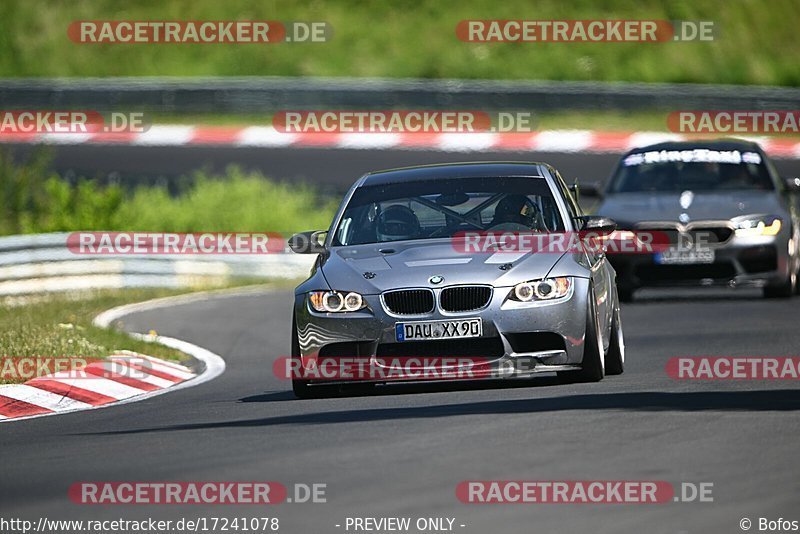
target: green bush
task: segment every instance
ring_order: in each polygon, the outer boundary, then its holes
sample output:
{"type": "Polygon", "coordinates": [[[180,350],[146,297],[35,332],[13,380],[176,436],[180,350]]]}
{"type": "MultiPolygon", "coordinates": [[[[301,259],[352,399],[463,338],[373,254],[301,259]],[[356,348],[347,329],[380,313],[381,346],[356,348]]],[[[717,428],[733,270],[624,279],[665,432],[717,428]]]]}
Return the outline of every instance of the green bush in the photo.
{"type": "Polygon", "coordinates": [[[0,234],[9,234],[85,230],[191,232],[211,231],[246,232],[277,232],[285,234],[303,230],[328,228],[337,204],[333,200],[319,195],[309,186],[272,182],[257,172],[247,173],[236,167],[229,167],[224,175],[213,175],[199,171],[190,178],[188,189],[179,195],[171,195],[164,186],[154,187],[140,186],[128,192],[118,185],[103,186],[82,177],[73,184],[47,171],[50,156],[45,152],[37,152],[26,162],[14,163],[9,152],[0,150],[0,234]]]}
{"type": "Polygon", "coordinates": [[[46,186],[47,176],[48,155],[43,152],[37,152],[26,162],[19,165],[15,163],[9,151],[0,151],[0,233],[7,234],[13,234],[29,232],[34,230],[47,208],[49,197],[46,186]]]}
{"type": "Polygon", "coordinates": [[[112,226],[116,229],[134,229],[144,231],[165,231],[178,232],[201,231],[265,231],[289,233],[301,230],[328,228],[336,207],[332,200],[320,197],[309,187],[269,181],[258,173],[246,173],[234,166],[228,168],[224,176],[213,176],[199,171],[193,177],[194,184],[186,193],[172,198],[164,188],[138,188],[130,199],[123,203],[117,211],[112,226]]]}

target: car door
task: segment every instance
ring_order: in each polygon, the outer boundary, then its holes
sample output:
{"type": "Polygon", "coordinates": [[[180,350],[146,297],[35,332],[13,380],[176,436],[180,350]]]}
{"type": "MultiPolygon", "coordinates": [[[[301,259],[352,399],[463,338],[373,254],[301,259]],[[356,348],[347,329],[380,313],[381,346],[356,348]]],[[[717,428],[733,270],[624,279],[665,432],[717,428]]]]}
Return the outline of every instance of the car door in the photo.
{"type": "MultiPolygon", "coordinates": [[[[613,276],[613,271],[603,251],[593,251],[589,250],[587,256],[591,270],[591,274],[594,290],[595,306],[598,316],[604,345],[608,344],[608,337],[613,313],[612,304],[612,294],[614,281],[613,276]]],[[[564,198],[570,215],[574,221],[583,214],[581,208],[558,172],[556,170],[556,180],[564,198]]]]}

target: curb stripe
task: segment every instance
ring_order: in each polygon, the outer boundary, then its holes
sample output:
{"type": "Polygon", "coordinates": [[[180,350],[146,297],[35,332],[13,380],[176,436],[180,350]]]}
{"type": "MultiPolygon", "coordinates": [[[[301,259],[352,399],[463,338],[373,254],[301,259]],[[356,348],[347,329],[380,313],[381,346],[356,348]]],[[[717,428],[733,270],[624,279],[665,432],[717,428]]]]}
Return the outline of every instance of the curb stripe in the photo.
{"type": "Polygon", "coordinates": [[[90,406],[89,404],[25,384],[13,384],[2,389],[2,395],[14,399],[28,403],[52,411],[86,408],[90,406]]]}
{"type": "Polygon", "coordinates": [[[106,364],[93,364],[86,366],[85,373],[96,376],[143,391],[152,391],[160,388],[158,385],[152,384],[145,381],[123,376],[118,376],[111,366],[106,367],[106,364]]]}
{"type": "Polygon", "coordinates": [[[108,396],[79,387],[68,385],[65,383],[54,380],[39,378],[31,381],[27,383],[28,385],[80,401],[95,406],[115,402],[116,398],[108,396]]]}
{"type": "Polygon", "coordinates": [[[0,395],[0,415],[4,416],[4,418],[13,418],[50,413],[54,411],[42,407],[2,395],[0,395]]]}
{"type": "Polygon", "coordinates": [[[67,373],[57,373],[48,378],[65,384],[69,387],[77,387],[108,396],[118,400],[126,399],[144,393],[142,390],[114,381],[102,379],[91,379],[70,377],[67,373]]]}
{"type": "Polygon", "coordinates": [[[185,375],[187,379],[194,376],[194,374],[189,368],[172,361],[163,360],[146,355],[137,355],[137,357],[143,358],[151,362],[156,367],[170,368],[170,372],[175,371],[177,376],[185,375]]]}
{"type": "Polygon", "coordinates": [[[185,379],[157,369],[153,367],[140,365],[120,358],[112,358],[112,361],[116,364],[122,365],[134,371],[145,374],[151,375],[157,378],[162,379],[168,382],[173,383],[180,382],[185,379]]]}
{"type": "Polygon", "coordinates": [[[0,420],[5,421],[21,418],[73,411],[91,409],[151,396],[170,388],[175,389],[198,376],[183,365],[128,351],[120,351],[99,362],[90,364],[79,371],[62,371],[30,380],[24,384],[0,385],[0,420]],[[135,378],[126,376],[126,371],[119,366],[135,371],[140,375],[135,378]]]}
{"type": "MultiPolygon", "coordinates": [[[[69,372],[62,372],[36,379],[45,390],[50,386],[60,394],[66,388],[74,393],[73,397],[95,393],[106,396],[112,401],[95,405],[91,402],[86,402],[86,408],[61,409],[54,411],[22,401],[2,396],[3,390],[9,386],[0,385],[0,423],[15,422],[26,419],[50,416],[74,411],[99,409],[141,401],[160,395],[203,384],[221,375],[225,369],[225,362],[220,356],[196,345],[177,339],[163,336],[128,333],[131,337],[139,340],[156,343],[188,354],[204,367],[198,375],[184,365],[129,351],[117,351],[114,356],[123,357],[144,358],[166,369],[171,368],[180,373],[188,373],[192,377],[165,388],[160,388],[153,391],[145,391],[110,380],[77,378],[69,372]],[[46,384],[52,381],[59,385],[46,384]]],[[[192,293],[119,306],[105,311],[94,318],[93,324],[100,328],[110,328],[113,322],[130,313],[196,302],[211,297],[223,298],[263,293],[265,289],[258,286],[254,288],[240,288],[192,293]]],[[[79,401],[91,401],[91,397],[87,396],[79,401]]]]}
{"type": "Polygon", "coordinates": [[[231,145],[237,142],[243,130],[238,127],[205,127],[203,128],[195,128],[190,139],[189,144],[231,145]]]}
{"type": "MultiPolygon", "coordinates": [[[[527,151],[620,153],[632,148],[666,140],[681,140],[707,137],[724,137],[736,134],[700,135],[683,135],[664,131],[624,132],[612,132],[581,130],[551,130],[534,132],[416,133],[283,133],[270,126],[255,126],[153,125],[149,130],[139,133],[116,133],[94,132],[83,134],[28,134],[0,133],[0,143],[89,144],[166,146],[227,146],[300,147],[377,150],[384,149],[410,149],[467,152],[502,151],[527,151]]],[[[797,137],[739,136],[745,138],[754,138],[774,158],[800,158],[800,141],[797,137]]]]}

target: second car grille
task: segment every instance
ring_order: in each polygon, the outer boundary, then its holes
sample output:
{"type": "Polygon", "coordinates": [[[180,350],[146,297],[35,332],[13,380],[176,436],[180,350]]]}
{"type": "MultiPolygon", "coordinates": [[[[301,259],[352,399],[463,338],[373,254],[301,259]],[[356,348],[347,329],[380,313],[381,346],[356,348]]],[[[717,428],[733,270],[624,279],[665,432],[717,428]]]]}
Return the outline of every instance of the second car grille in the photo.
{"type": "Polygon", "coordinates": [[[400,290],[387,292],[383,294],[383,300],[388,310],[393,313],[401,315],[412,315],[430,313],[434,307],[434,299],[433,292],[427,289],[413,289],[409,290],[400,290]]]}
{"type": "Polygon", "coordinates": [[[701,226],[682,231],[677,228],[667,227],[645,228],[637,228],[637,232],[653,232],[653,242],[660,245],[675,245],[680,243],[685,244],[699,243],[713,245],[717,245],[725,243],[733,236],[734,229],[724,226],[701,226]]]}
{"type": "Polygon", "coordinates": [[[440,296],[440,303],[442,310],[449,312],[460,312],[476,310],[484,307],[488,304],[491,297],[491,288],[487,286],[457,286],[443,289],[440,296]]]}

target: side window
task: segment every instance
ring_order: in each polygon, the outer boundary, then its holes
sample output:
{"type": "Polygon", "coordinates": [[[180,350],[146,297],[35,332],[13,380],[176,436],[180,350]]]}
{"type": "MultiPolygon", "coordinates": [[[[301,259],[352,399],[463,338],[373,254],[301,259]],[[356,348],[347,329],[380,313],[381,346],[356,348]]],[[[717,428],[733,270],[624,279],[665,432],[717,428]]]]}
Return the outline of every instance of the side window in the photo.
{"type": "Polygon", "coordinates": [[[580,208],[575,201],[575,200],[569,189],[558,172],[555,173],[556,178],[556,182],[565,200],[566,205],[571,218],[575,218],[580,216],[583,214],[580,208]]]}
{"type": "Polygon", "coordinates": [[[765,154],[761,154],[762,159],[767,170],[767,173],[771,182],[776,186],[777,190],[781,192],[785,190],[785,186],[783,181],[780,176],[780,174],[772,162],[765,154]]]}
{"type": "Polygon", "coordinates": [[[349,217],[342,220],[338,229],[336,236],[336,243],[345,245],[349,244],[351,235],[352,234],[351,229],[352,218],[349,217]]]}

